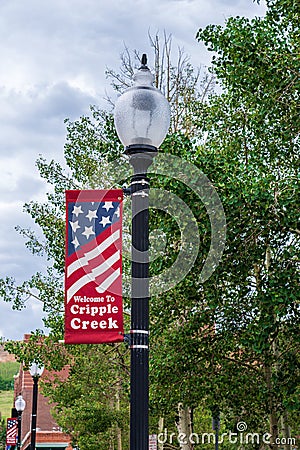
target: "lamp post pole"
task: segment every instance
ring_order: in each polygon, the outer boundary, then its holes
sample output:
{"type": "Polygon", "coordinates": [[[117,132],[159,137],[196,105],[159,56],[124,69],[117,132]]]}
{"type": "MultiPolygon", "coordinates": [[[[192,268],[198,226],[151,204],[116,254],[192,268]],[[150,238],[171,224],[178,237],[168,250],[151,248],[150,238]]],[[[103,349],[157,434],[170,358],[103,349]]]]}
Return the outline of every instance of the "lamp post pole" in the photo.
{"type": "Polygon", "coordinates": [[[220,413],[219,409],[217,405],[215,405],[213,409],[213,420],[212,418],[213,429],[215,432],[215,450],[218,450],[219,448],[219,439],[220,421],[220,413]]]}
{"type": "Polygon", "coordinates": [[[31,366],[30,369],[30,373],[32,377],[33,381],[33,385],[32,406],[31,431],[31,444],[30,448],[31,450],[35,450],[36,442],[36,434],[37,416],[37,412],[38,390],[38,383],[39,379],[43,372],[44,368],[43,366],[39,366],[38,364],[34,362],[31,366]]]}
{"type": "Polygon", "coordinates": [[[18,434],[17,445],[17,449],[20,450],[21,444],[21,434],[22,416],[22,412],[24,411],[26,404],[25,400],[23,399],[22,395],[19,395],[16,400],[15,403],[15,409],[17,410],[18,416],[18,434]]]}
{"type": "Polygon", "coordinates": [[[156,152],[149,153],[150,147],[142,148],[131,148],[125,150],[130,157],[130,162],[133,167],[134,171],[131,181],[132,213],[132,281],[131,306],[131,337],[130,341],[131,355],[130,396],[131,400],[130,417],[130,449],[139,449],[144,450],[148,449],[149,432],[148,427],[149,392],[149,257],[148,253],[149,247],[149,180],[147,176],[147,169],[151,165],[153,156],[156,152]]]}
{"type": "Polygon", "coordinates": [[[17,449],[20,450],[21,444],[21,439],[22,423],[22,411],[18,411],[18,434],[17,445],[17,449]]]}
{"type": "Polygon", "coordinates": [[[38,389],[38,377],[36,376],[34,377],[33,378],[33,386],[32,407],[32,411],[31,432],[31,450],[35,450],[36,438],[36,429],[37,413],[37,409],[38,389]]]}
{"type": "Polygon", "coordinates": [[[148,414],[149,394],[149,258],[148,254],[149,246],[149,180],[147,176],[147,171],[153,160],[159,146],[163,141],[168,131],[170,120],[170,107],[168,102],[161,92],[152,85],[154,78],[147,66],[147,58],[144,53],[141,62],[141,67],[134,76],[135,84],[121,95],[116,102],[114,115],[115,125],[118,135],[125,148],[125,152],[129,157],[129,162],[133,167],[134,171],[131,181],[130,192],[132,200],[132,256],[131,273],[132,277],[131,294],[131,332],[130,346],[131,350],[130,427],[130,450],[148,450],[149,446],[148,414]]]}

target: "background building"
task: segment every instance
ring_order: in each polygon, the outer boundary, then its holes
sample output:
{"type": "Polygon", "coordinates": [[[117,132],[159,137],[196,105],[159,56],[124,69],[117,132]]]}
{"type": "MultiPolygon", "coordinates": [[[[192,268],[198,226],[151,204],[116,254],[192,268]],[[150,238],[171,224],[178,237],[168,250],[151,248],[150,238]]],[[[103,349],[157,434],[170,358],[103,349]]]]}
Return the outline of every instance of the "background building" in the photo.
{"type": "MultiPolygon", "coordinates": [[[[67,434],[63,433],[51,415],[51,405],[46,397],[42,396],[40,389],[38,394],[37,415],[36,448],[46,450],[65,450],[68,446],[71,450],[70,442],[70,438],[67,434]]],[[[33,388],[33,380],[28,370],[26,371],[23,370],[23,366],[21,363],[19,373],[15,376],[14,389],[14,401],[20,393],[26,402],[26,407],[22,414],[22,429],[21,436],[22,450],[30,450],[31,434],[31,423],[33,388]]],[[[45,369],[41,377],[44,378],[51,379],[51,373],[45,369]]],[[[67,371],[60,372],[61,377],[67,377],[67,371]]],[[[24,340],[28,339],[30,335],[25,335],[24,340]]]]}

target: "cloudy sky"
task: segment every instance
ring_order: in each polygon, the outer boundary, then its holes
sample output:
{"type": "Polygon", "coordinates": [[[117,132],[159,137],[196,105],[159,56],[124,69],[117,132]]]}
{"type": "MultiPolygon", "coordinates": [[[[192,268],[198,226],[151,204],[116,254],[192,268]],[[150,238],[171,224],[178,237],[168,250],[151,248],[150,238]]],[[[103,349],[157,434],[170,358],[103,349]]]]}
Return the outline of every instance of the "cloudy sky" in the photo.
{"type": "MultiPolygon", "coordinates": [[[[105,74],[106,67],[118,69],[120,62],[120,55],[124,49],[124,42],[129,48],[149,53],[149,66],[151,66],[151,52],[147,35],[165,31],[173,36],[173,48],[183,47],[195,66],[209,65],[210,55],[203,46],[194,39],[198,29],[212,23],[224,24],[226,18],[237,15],[251,17],[264,14],[264,2],[259,5],[249,0],[93,0],[0,0],[0,193],[0,278],[11,276],[20,281],[25,280],[38,270],[44,270],[45,264],[41,258],[32,256],[24,246],[24,239],[13,229],[17,225],[32,227],[32,221],[21,209],[26,201],[43,199],[47,188],[36,171],[35,162],[40,154],[49,159],[63,160],[63,148],[65,137],[64,118],[76,119],[87,112],[91,104],[105,106],[104,97],[110,86],[105,74]]],[[[0,336],[10,339],[22,339],[23,335],[37,328],[42,328],[42,308],[36,300],[29,301],[26,309],[21,312],[14,311],[0,297],[0,336]]]]}

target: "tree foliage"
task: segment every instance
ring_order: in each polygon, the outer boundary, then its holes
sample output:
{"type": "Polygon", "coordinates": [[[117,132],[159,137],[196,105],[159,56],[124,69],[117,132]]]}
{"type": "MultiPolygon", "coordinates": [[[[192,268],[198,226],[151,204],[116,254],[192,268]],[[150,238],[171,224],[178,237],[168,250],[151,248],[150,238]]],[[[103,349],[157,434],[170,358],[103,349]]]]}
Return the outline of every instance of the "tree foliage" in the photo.
{"type": "Polygon", "coordinates": [[[84,350],[77,346],[68,347],[68,356],[70,361],[67,379],[63,379],[58,375],[54,381],[52,375],[44,382],[43,389],[44,394],[50,397],[57,405],[54,411],[54,416],[62,428],[72,436],[74,443],[80,447],[86,447],[100,449],[112,448],[116,445],[118,437],[127,445],[128,437],[128,383],[126,379],[128,375],[128,351],[124,345],[85,345],[84,350]]]}

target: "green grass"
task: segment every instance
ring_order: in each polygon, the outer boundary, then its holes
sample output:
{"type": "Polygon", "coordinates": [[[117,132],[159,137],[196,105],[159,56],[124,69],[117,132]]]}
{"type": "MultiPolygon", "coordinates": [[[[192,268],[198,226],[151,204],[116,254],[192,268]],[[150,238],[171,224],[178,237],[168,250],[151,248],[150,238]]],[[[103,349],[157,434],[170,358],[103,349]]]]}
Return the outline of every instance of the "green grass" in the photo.
{"type": "Polygon", "coordinates": [[[1,418],[4,418],[6,421],[6,418],[11,417],[11,410],[13,406],[14,395],[14,391],[10,390],[11,391],[0,391],[0,406],[1,418]]]}
{"type": "Polygon", "coordinates": [[[19,363],[13,362],[2,362],[0,365],[0,408],[1,418],[4,418],[6,421],[6,418],[11,417],[11,410],[13,406],[14,394],[13,388],[14,382],[14,375],[18,374],[19,367],[19,363]],[[10,390],[1,390],[3,389],[7,389],[8,385],[10,390]]]}
{"type": "Polygon", "coordinates": [[[3,362],[1,363],[0,364],[0,377],[4,379],[5,380],[13,380],[13,376],[17,374],[20,366],[21,365],[17,362],[3,362]]]}

